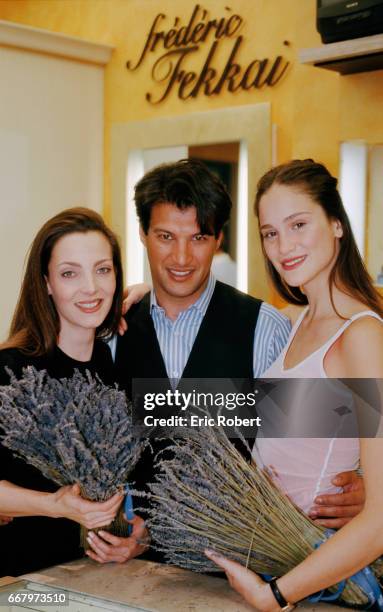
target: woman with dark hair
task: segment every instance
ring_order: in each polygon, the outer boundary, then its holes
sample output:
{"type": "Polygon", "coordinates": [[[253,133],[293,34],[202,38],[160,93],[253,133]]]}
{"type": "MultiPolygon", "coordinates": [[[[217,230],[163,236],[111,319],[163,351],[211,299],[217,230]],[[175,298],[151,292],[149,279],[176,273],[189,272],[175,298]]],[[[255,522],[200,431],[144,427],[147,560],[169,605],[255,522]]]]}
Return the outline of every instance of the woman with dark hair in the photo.
{"type": "MultiPolygon", "coordinates": [[[[113,383],[113,364],[108,346],[101,340],[116,332],[121,316],[123,277],[120,251],[117,239],[98,213],[86,208],[72,208],[62,212],[46,222],[36,236],[31,247],[19,299],[12,322],[8,340],[0,347],[0,385],[9,384],[8,367],[19,378],[23,367],[31,365],[55,378],[71,377],[75,369],[98,374],[106,384],[113,383]]],[[[79,523],[91,529],[111,523],[123,498],[117,494],[104,503],[91,502],[81,498],[78,485],[57,488],[55,484],[42,476],[38,470],[13,456],[9,450],[0,444],[0,515],[8,516],[0,530],[0,575],[19,575],[81,556],[79,545],[79,523]]]]}
{"type": "MultiPolygon", "coordinates": [[[[357,248],[347,216],[337,189],[337,182],[323,165],[307,160],[296,160],[271,169],[259,182],[255,205],[268,271],[275,287],[282,297],[292,304],[306,306],[295,323],[286,346],[279,357],[262,376],[276,379],[291,378],[319,379],[324,378],[383,378],[383,307],[381,298],[372,283],[357,248]]],[[[317,494],[333,492],[330,479],[341,469],[352,470],[361,462],[366,486],[366,504],[361,512],[293,570],[268,584],[249,570],[210,551],[206,554],[225,570],[233,587],[241,593],[247,601],[262,611],[278,610],[286,605],[291,605],[356,573],[383,553],[383,520],[379,511],[383,503],[383,444],[380,438],[291,438],[257,439],[254,454],[258,465],[270,468],[285,493],[306,512],[317,494]]]]}
{"type": "Polygon", "coordinates": [[[294,283],[289,283],[289,277],[285,274],[288,270],[281,270],[268,255],[268,243],[273,241],[274,234],[269,234],[261,225],[261,200],[273,186],[280,191],[279,186],[286,192],[304,192],[321,208],[326,218],[335,221],[337,232],[341,231],[340,241],[336,244],[339,249],[329,275],[328,284],[333,309],[336,313],[333,297],[333,292],[336,287],[341,288],[353,299],[357,299],[364,306],[383,316],[383,309],[382,298],[374,286],[359,252],[351,227],[350,222],[337,189],[337,179],[333,177],[323,165],[310,160],[295,160],[272,169],[261,178],[258,185],[255,203],[255,212],[260,224],[263,251],[269,276],[275,288],[281,297],[288,303],[303,306],[308,304],[308,297],[302,290],[302,286],[298,286],[294,283]]]}

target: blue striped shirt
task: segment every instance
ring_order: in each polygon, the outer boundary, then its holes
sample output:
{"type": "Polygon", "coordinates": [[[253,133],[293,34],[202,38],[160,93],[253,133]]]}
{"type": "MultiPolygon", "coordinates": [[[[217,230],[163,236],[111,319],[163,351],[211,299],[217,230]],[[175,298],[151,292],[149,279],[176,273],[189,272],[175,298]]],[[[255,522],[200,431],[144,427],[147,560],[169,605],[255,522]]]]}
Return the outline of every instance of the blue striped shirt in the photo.
{"type": "MultiPolygon", "coordinates": [[[[173,379],[175,386],[181,377],[214,291],[216,281],[214,277],[210,275],[207,287],[196,302],[180,313],[175,321],[168,318],[163,308],[158,305],[154,291],[151,292],[150,311],[169,379],[173,379]]],[[[254,335],[253,360],[253,370],[255,378],[260,376],[275,360],[285,345],[291,329],[290,321],[275,308],[269,304],[262,302],[254,335]]]]}

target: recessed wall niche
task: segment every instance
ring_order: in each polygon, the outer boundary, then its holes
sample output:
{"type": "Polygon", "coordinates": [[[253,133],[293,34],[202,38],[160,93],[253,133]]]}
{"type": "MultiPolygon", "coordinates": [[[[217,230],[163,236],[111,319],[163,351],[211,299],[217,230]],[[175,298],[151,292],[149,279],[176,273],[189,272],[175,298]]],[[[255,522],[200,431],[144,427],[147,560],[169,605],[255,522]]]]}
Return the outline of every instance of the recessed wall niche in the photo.
{"type": "Polygon", "coordinates": [[[138,227],[133,204],[133,193],[134,183],[145,171],[143,159],[145,151],[164,148],[187,147],[189,151],[196,151],[195,147],[225,143],[234,143],[238,150],[238,165],[236,231],[236,258],[238,269],[238,287],[263,299],[268,299],[269,291],[255,216],[253,212],[253,205],[257,180],[271,165],[271,131],[270,104],[263,103],[235,108],[228,108],[173,117],[113,125],[111,135],[111,150],[112,224],[121,237],[128,280],[140,280],[140,276],[133,276],[138,269],[142,279],[144,273],[143,254],[138,235],[138,227]]]}

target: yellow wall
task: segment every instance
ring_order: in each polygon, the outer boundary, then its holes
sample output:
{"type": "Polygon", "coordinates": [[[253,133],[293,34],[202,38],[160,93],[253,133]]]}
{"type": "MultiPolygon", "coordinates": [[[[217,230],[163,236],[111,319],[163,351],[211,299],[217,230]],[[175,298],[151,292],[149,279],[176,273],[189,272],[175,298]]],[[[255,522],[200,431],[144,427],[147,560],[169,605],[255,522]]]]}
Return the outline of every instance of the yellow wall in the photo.
{"type": "MultiPolygon", "coordinates": [[[[315,28],[315,0],[236,0],[232,3],[222,0],[204,0],[202,4],[213,17],[222,17],[228,4],[244,18],[244,39],[239,58],[244,67],[255,58],[283,56],[292,63],[284,79],[274,87],[261,90],[239,91],[233,94],[223,90],[219,96],[209,98],[201,95],[195,100],[181,101],[174,94],[161,104],[154,106],[145,101],[145,92],[154,89],[149,77],[154,55],[135,72],[127,72],[125,62],[137,58],[154,17],[160,11],[168,15],[166,24],[169,28],[176,14],[184,24],[189,18],[196,2],[189,0],[64,0],[1,0],[0,5],[0,18],[85,38],[91,41],[110,44],[117,48],[105,72],[105,210],[107,218],[110,213],[109,149],[111,125],[116,122],[123,122],[268,101],[272,102],[272,119],[278,126],[278,160],[282,161],[294,157],[312,157],[326,163],[332,172],[337,173],[339,141],[353,138],[361,138],[373,142],[383,142],[383,123],[381,111],[383,100],[383,71],[344,77],[332,72],[300,65],[297,59],[298,49],[320,45],[320,38],[315,28]],[[289,40],[290,46],[283,46],[283,40],[289,40]]],[[[193,60],[196,68],[206,55],[209,46],[207,42],[193,60]]],[[[222,56],[219,61],[224,62],[232,41],[222,41],[222,56]]]]}

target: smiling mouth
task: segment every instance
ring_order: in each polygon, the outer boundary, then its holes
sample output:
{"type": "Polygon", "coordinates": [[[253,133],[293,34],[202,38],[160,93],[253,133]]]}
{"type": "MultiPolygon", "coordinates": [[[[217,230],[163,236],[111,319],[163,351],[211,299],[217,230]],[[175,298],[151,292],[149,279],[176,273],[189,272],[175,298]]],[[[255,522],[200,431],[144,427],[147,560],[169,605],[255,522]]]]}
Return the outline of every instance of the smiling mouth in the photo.
{"type": "Polygon", "coordinates": [[[93,301],[85,302],[77,302],[76,305],[82,312],[90,314],[91,313],[96,312],[100,308],[103,301],[102,299],[98,299],[93,301]]]}
{"type": "Polygon", "coordinates": [[[168,269],[168,272],[172,278],[178,281],[182,281],[186,280],[190,277],[193,272],[193,270],[184,270],[168,269]]]}
{"type": "Polygon", "coordinates": [[[281,265],[283,269],[287,271],[295,269],[301,265],[305,260],[307,256],[305,255],[306,256],[297,257],[292,259],[286,260],[284,260],[281,265]]]}

